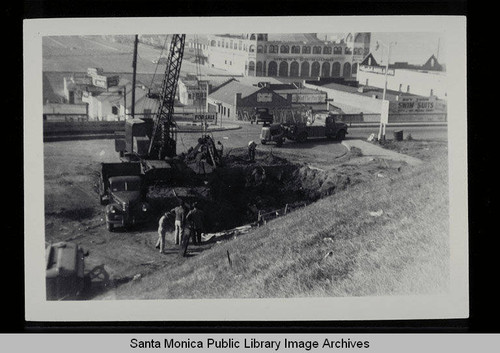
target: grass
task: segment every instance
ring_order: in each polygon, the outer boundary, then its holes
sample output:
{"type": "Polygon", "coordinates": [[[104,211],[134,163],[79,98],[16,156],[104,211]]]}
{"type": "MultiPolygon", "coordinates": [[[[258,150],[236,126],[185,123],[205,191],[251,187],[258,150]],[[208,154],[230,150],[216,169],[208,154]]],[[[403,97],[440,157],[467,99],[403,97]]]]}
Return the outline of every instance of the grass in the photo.
{"type": "Polygon", "coordinates": [[[434,294],[446,292],[449,278],[448,191],[446,154],[443,153],[418,167],[407,168],[391,177],[381,178],[374,177],[368,182],[360,183],[269,223],[253,232],[216,245],[211,249],[180,263],[178,268],[154,273],[138,281],[119,286],[112,294],[116,299],[212,298],[324,297],[434,294]],[[232,267],[228,263],[227,252],[231,256],[232,267]]]}

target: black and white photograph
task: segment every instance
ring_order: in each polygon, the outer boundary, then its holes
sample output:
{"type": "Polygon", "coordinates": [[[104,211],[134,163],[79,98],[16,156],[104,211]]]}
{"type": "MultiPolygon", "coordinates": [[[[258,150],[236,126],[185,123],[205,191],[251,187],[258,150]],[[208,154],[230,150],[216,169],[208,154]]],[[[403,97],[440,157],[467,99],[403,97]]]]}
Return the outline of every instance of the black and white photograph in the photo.
{"type": "Polygon", "coordinates": [[[96,18],[29,20],[24,23],[25,77],[24,109],[26,318],[46,321],[223,320],[355,320],[467,318],[468,314],[467,221],[467,155],[465,18],[449,16],[403,16],[220,18],[96,18]]]}

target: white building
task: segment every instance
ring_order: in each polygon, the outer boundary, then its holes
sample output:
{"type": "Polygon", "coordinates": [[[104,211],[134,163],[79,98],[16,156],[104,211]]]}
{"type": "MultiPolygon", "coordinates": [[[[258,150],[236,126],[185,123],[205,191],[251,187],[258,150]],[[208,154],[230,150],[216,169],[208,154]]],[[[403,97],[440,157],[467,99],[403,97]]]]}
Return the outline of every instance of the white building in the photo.
{"type": "Polygon", "coordinates": [[[396,63],[389,66],[386,78],[385,71],[385,67],[378,64],[371,54],[360,64],[358,72],[357,79],[361,85],[383,88],[387,77],[387,89],[398,92],[409,93],[425,97],[429,97],[434,96],[440,99],[446,99],[447,95],[447,84],[446,73],[435,57],[431,56],[425,64],[421,66],[408,65],[407,63],[396,63]]]}
{"type": "MultiPolygon", "coordinates": [[[[88,104],[88,112],[89,120],[110,121],[116,121],[123,120],[131,115],[132,111],[132,84],[129,80],[120,79],[118,86],[110,87],[107,91],[97,92],[84,92],[82,101],[88,104]]],[[[158,100],[147,97],[147,89],[142,85],[138,84],[135,88],[135,106],[134,111],[136,117],[149,117],[157,112],[158,108],[158,100]]]]}
{"type": "Polygon", "coordinates": [[[209,66],[222,69],[235,74],[242,74],[246,76],[295,77],[307,78],[312,77],[342,77],[349,78],[356,77],[358,66],[369,52],[371,33],[348,33],[340,39],[332,39],[320,40],[316,34],[250,34],[234,34],[208,35],[208,46],[204,52],[209,66]]]}

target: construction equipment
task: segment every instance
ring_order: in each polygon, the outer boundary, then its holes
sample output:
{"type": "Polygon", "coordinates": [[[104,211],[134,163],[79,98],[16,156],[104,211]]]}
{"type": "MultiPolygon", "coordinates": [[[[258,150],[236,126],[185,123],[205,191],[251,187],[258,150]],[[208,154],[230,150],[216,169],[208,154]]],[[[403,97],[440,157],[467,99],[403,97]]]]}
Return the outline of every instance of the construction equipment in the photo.
{"type": "Polygon", "coordinates": [[[149,204],[146,200],[145,190],[140,163],[103,163],[99,187],[101,204],[106,205],[105,209],[107,229],[112,232],[115,226],[127,227],[131,225],[147,222],[150,218],[151,214],[151,208],[149,204]]]}
{"type": "Polygon", "coordinates": [[[84,253],[81,247],[74,243],[68,242],[61,242],[53,244],[46,245],[46,292],[47,300],[71,300],[78,299],[90,285],[90,278],[84,274],[85,269],[84,258],[89,253],[84,253]]]}
{"type": "Polygon", "coordinates": [[[277,146],[281,146],[285,138],[292,141],[303,142],[310,138],[316,138],[325,137],[342,141],[345,137],[347,133],[347,126],[345,123],[335,121],[335,117],[331,114],[325,115],[316,114],[316,118],[307,122],[275,124],[264,126],[261,131],[261,143],[265,144],[269,142],[276,142],[277,146]]]}
{"type": "Polygon", "coordinates": [[[166,64],[165,74],[163,78],[162,87],[159,96],[159,104],[157,113],[155,118],[129,119],[125,121],[125,136],[116,138],[115,141],[115,149],[125,161],[141,161],[146,170],[158,167],[158,163],[149,163],[149,161],[164,161],[166,157],[172,158],[176,156],[176,142],[177,132],[175,123],[173,119],[175,97],[184,50],[185,40],[185,34],[173,34],[166,64]]]}

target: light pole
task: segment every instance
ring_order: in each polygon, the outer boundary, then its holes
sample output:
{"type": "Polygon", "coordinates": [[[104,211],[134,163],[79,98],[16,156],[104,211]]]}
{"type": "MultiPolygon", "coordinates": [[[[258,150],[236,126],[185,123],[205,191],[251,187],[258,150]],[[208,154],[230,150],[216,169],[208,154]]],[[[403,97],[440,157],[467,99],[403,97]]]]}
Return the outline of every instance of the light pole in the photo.
{"type": "Polygon", "coordinates": [[[395,42],[391,42],[387,45],[378,41],[377,42],[376,50],[378,50],[378,47],[381,45],[388,49],[388,55],[385,67],[384,82],[381,113],[379,130],[378,137],[379,142],[381,139],[385,140],[385,135],[387,120],[387,116],[384,117],[384,111],[388,116],[388,108],[386,107],[387,111],[385,112],[384,105],[386,95],[387,85],[387,77],[388,71],[392,45],[398,44],[395,42]]]}

